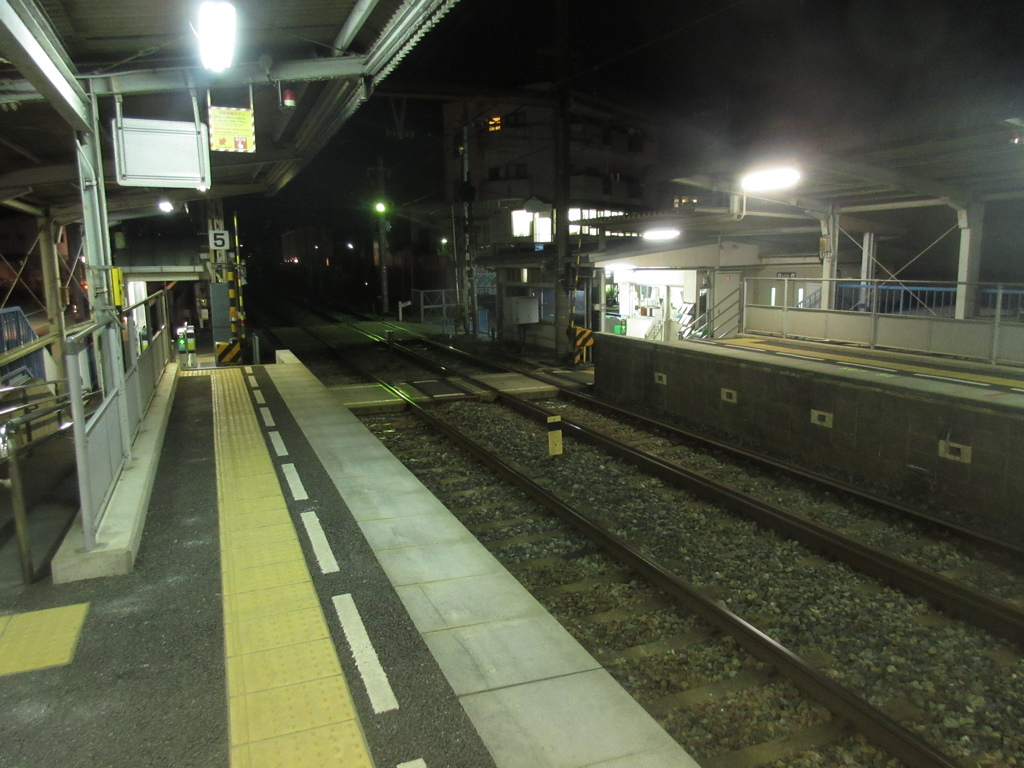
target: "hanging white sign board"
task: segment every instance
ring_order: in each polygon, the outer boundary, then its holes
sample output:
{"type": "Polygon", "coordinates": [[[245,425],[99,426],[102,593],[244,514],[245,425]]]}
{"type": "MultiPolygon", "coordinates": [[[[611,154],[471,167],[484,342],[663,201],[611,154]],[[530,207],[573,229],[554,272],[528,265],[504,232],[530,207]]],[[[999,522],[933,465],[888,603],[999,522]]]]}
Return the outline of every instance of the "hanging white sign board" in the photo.
{"type": "Polygon", "coordinates": [[[125,186],[180,188],[211,187],[208,129],[205,124],[199,123],[127,118],[113,120],[116,176],[118,184],[125,186]]]}

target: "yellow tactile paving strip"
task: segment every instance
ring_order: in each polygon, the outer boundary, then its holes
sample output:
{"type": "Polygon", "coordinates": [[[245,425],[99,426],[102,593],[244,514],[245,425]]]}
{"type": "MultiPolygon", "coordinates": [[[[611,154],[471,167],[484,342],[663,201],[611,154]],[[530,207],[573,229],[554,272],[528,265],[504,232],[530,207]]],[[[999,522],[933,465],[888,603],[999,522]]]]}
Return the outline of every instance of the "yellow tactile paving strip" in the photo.
{"type": "Polygon", "coordinates": [[[754,339],[731,339],[720,342],[725,346],[746,347],[790,354],[799,354],[842,363],[847,363],[889,368],[896,372],[921,374],[935,376],[942,376],[998,386],[1011,387],[1019,387],[1023,384],[1020,380],[967,372],[962,370],[937,367],[918,366],[893,360],[882,360],[832,353],[816,350],[803,350],[774,344],[770,342],[754,339]]]}
{"type": "Polygon", "coordinates": [[[216,452],[232,768],[282,768],[286,766],[368,768],[373,765],[279,483],[240,369],[218,369],[190,374],[212,376],[215,448],[216,452]]]}
{"type": "Polygon", "coordinates": [[[89,604],[83,603],[63,607],[10,615],[0,616],[0,676],[68,664],[72,661],[89,604]]]}

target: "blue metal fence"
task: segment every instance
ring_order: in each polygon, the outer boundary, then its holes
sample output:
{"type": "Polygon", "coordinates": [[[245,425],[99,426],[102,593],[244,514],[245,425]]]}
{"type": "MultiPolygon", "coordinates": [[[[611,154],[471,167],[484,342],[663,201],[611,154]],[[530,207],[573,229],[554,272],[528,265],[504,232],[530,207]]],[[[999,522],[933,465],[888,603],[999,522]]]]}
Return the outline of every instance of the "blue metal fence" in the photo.
{"type": "Polygon", "coordinates": [[[1007,288],[983,288],[978,290],[976,312],[981,316],[994,316],[997,310],[1002,317],[1019,320],[1024,320],[1024,290],[1007,288]]]}
{"type": "Polygon", "coordinates": [[[876,311],[881,314],[917,315],[952,317],[956,302],[956,286],[892,285],[873,285],[869,283],[841,283],[836,285],[835,309],[842,311],[876,311]]]}
{"type": "MultiPolygon", "coordinates": [[[[20,306],[0,309],[0,352],[5,353],[39,339],[20,306]]],[[[20,378],[32,378],[45,379],[45,367],[42,349],[0,368],[0,376],[5,384],[11,383],[20,378]]]]}

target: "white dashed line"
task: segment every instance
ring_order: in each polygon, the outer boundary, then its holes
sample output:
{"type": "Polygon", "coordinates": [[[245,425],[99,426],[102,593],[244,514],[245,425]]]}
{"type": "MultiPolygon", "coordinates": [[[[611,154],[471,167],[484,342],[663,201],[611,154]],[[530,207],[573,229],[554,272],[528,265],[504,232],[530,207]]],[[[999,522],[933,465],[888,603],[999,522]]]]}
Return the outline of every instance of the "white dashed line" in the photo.
{"type": "Polygon", "coordinates": [[[318,517],[314,511],[301,513],[301,518],[322,573],[333,573],[339,571],[339,567],[331,549],[318,517]]]}
{"type": "Polygon", "coordinates": [[[288,451],[283,440],[278,431],[272,431],[268,433],[276,454],[279,457],[286,456],[288,455],[288,451]]]}
{"type": "Polygon", "coordinates": [[[378,714],[400,708],[392,690],[386,674],[371,643],[352,596],[346,593],[332,598],[338,617],[370,699],[374,712],[378,714]]]}
{"type": "Polygon", "coordinates": [[[984,387],[990,387],[990,384],[986,383],[941,376],[918,373],[914,373],[913,376],[917,377],[951,382],[959,384],[984,387]]]}
{"type": "Polygon", "coordinates": [[[1015,392],[1017,392],[1024,393],[1024,389],[1020,388],[1012,387],[1011,390],[1015,392]]]}
{"type": "Polygon", "coordinates": [[[780,356],[782,356],[819,362],[827,362],[820,358],[789,353],[781,352],[776,353],[780,356]]]}
{"type": "Polygon", "coordinates": [[[260,409],[261,415],[264,421],[266,427],[271,427],[277,426],[271,413],[270,409],[267,407],[261,407],[260,409]]]}
{"type": "Polygon", "coordinates": [[[307,500],[308,496],[300,479],[294,464],[282,464],[282,469],[289,485],[292,496],[294,500],[307,500]]]}
{"type": "Polygon", "coordinates": [[[258,389],[259,385],[257,379],[253,375],[248,376],[248,380],[250,387],[254,389],[258,389]]]}
{"type": "Polygon", "coordinates": [[[261,390],[256,389],[252,392],[257,403],[258,404],[262,405],[266,403],[265,398],[261,390]]]}
{"type": "Polygon", "coordinates": [[[427,768],[427,763],[422,759],[417,759],[412,761],[406,762],[398,765],[396,768],[427,768]]]}
{"type": "Polygon", "coordinates": [[[857,363],[846,363],[844,364],[850,367],[869,370],[882,371],[888,373],[892,373],[897,371],[897,369],[890,368],[857,363]]]}

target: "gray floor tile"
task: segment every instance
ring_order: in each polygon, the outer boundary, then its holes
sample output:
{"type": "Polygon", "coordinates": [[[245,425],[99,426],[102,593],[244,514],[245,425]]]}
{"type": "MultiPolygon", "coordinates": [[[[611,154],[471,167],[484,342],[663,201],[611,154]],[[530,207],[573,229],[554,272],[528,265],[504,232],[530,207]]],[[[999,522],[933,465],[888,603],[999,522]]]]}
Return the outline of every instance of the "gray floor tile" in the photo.
{"type": "MultiPolygon", "coordinates": [[[[581,768],[649,752],[662,754],[676,744],[604,670],[596,670],[558,678],[461,697],[462,703],[500,768],[581,768]]],[[[684,751],[676,745],[679,755],[678,768],[693,765],[684,751]]]]}
{"type": "Polygon", "coordinates": [[[462,695],[538,681],[600,668],[599,664],[549,615],[487,623],[427,633],[424,639],[456,693],[462,695]]]}
{"type": "Polygon", "coordinates": [[[394,585],[398,586],[499,572],[504,568],[487,550],[477,543],[460,543],[440,544],[380,551],[375,554],[394,585]]]}
{"type": "Polygon", "coordinates": [[[344,498],[354,518],[359,522],[400,517],[410,517],[422,515],[448,514],[448,509],[428,490],[421,486],[417,489],[397,493],[390,489],[385,495],[380,493],[358,494],[346,492],[344,498]]]}
{"type": "Polygon", "coordinates": [[[436,514],[413,517],[397,517],[381,520],[366,521],[359,524],[364,536],[375,551],[405,547],[458,542],[477,542],[469,531],[449,514],[436,514]]]}
{"type": "Polygon", "coordinates": [[[400,587],[397,591],[418,629],[424,633],[488,622],[548,615],[546,609],[532,597],[512,575],[503,570],[485,574],[400,587]]]}

